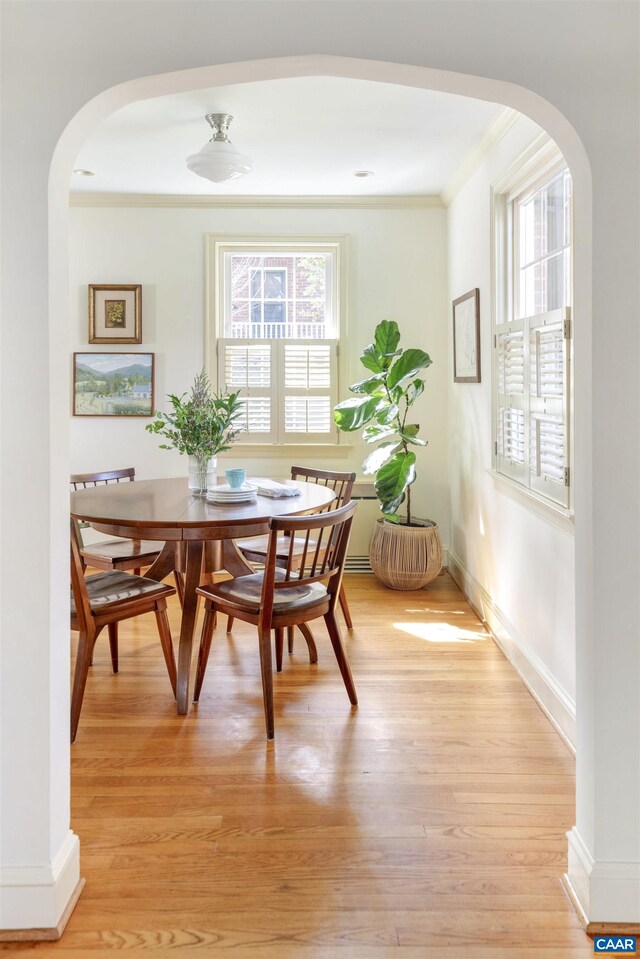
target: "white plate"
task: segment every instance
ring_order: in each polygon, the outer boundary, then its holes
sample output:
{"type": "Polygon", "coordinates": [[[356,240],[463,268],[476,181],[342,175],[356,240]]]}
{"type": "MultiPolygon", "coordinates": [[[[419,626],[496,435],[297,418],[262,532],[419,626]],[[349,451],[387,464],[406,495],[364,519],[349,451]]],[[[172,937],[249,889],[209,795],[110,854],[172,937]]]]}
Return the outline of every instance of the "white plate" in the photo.
{"type": "Polygon", "coordinates": [[[232,489],[226,484],[214,488],[207,493],[207,501],[220,504],[225,503],[229,504],[246,502],[256,499],[257,486],[245,483],[242,488],[232,489]]]}
{"type": "Polygon", "coordinates": [[[241,487],[232,488],[227,484],[221,484],[212,488],[209,492],[216,495],[229,496],[245,495],[248,493],[255,493],[258,487],[253,484],[245,482],[241,487]]]}

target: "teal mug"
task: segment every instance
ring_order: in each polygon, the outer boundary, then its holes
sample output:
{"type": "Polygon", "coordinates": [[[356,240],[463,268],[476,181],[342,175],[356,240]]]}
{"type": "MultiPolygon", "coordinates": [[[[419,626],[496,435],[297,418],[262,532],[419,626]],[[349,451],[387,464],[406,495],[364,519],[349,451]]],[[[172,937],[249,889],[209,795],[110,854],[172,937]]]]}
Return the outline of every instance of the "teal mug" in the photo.
{"type": "Polygon", "coordinates": [[[230,468],[225,470],[225,473],[230,489],[240,489],[244,484],[246,477],[246,470],[243,468],[230,468]]]}

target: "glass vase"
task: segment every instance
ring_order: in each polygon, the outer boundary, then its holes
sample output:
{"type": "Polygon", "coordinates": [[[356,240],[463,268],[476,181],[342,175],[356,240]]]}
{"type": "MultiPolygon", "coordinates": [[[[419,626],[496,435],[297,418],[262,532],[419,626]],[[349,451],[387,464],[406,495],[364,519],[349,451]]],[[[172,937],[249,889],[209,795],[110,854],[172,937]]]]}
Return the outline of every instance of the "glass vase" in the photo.
{"type": "Polygon", "coordinates": [[[207,491],[216,485],[217,477],[217,458],[203,456],[189,455],[188,460],[188,481],[189,489],[197,495],[206,495],[207,491]]]}

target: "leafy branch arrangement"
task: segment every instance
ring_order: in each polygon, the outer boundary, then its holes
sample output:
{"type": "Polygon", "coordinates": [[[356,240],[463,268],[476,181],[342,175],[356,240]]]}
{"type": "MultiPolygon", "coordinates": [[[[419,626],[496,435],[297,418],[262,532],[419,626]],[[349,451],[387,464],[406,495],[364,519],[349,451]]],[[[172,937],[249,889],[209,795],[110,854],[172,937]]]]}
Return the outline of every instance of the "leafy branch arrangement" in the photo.
{"type": "Polygon", "coordinates": [[[238,392],[215,394],[204,369],[195,377],[189,398],[185,400],[185,395],[168,394],[173,409],[171,413],[156,412],[156,419],[144,427],[150,432],[164,437],[168,442],[160,444],[161,449],[176,449],[182,454],[192,455],[206,461],[218,453],[231,448],[232,441],[241,428],[237,421],[243,412],[243,405],[238,392]]]}
{"type": "Polygon", "coordinates": [[[426,445],[426,441],[418,438],[419,424],[407,422],[409,411],[424,389],[424,380],[415,375],[431,365],[431,359],[427,353],[419,349],[399,349],[400,333],[396,321],[383,320],[376,328],[373,343],[366,347],[360,357],[363,366],[374,374],[348,387],[357,396],[341,402],[334,409],[334,420],[341,431],[352,432],[364,427],[363,438],[370,444],[381,443],[367,457],[361,467],[365,475],[376,475],[375,488],[385,518],[392,522],[412,525],[411,508],[411,485],[416,477],[415,452],[408,447],[426,445]],[[396,512],[405,500],[407,513],[405,522],[396,512]]]}

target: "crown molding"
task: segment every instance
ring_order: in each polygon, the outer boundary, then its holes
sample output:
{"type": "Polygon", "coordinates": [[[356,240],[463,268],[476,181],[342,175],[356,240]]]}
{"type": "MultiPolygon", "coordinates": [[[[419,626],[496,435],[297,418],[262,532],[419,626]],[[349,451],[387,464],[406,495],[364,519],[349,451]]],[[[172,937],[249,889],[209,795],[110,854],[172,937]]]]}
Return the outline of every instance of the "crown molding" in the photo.
{"type": "Polygon", "coordinates": [[[443,208],[440,196],[426,195],[373,196],[362,197],[354,196],[233,196],[132,194],[74,192],[69,195],[69,207],[166,208],[254,208],[307,209],[330,208],[357,209],[394,209],[443,208]]]}
{"type": "Polygon", "coordinates": [[[466,156],[444,188],[441,195],[443,206],[448,207],[455,197],[499,142],[514,125],[521,114],[517,111],[508,107],[503,107],[485,130],[480,138],[466,156]]]}

